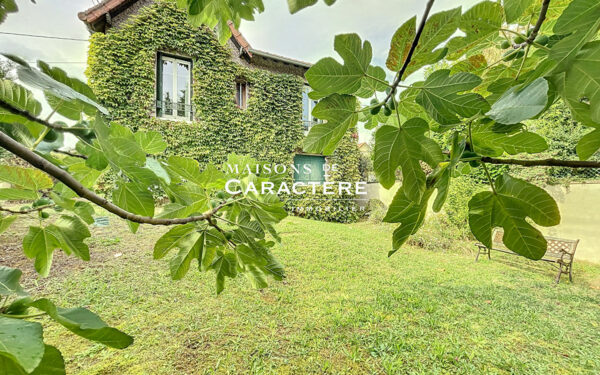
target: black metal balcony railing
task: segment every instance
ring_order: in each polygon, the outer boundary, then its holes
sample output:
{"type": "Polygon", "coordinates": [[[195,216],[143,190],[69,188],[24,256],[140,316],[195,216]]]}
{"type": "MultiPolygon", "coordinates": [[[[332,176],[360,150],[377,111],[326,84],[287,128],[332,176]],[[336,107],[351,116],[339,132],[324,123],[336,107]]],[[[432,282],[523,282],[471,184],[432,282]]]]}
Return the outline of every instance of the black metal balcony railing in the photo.
{"type": "Polygon", "coordinates": [[[184,118],[190,120],[194,119],[194,106],[191,104],[182,103],[178,102],[157,100],[156,103],[156,109],[158,117],[175,117],[184,118]]]}

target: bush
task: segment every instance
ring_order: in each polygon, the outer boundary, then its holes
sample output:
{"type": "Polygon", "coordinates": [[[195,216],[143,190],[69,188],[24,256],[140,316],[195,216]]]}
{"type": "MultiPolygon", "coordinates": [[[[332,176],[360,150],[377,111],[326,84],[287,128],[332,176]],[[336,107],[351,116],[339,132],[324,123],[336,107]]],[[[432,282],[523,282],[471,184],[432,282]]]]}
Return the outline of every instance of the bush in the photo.
{"type": "Polygon", "coordinates": [[[386,214],[388,209],[382,201],[378,199],[370,199],[367,205],[366,214],[368,217],[368,221],[374,223],[381,223],[386,214]]]}

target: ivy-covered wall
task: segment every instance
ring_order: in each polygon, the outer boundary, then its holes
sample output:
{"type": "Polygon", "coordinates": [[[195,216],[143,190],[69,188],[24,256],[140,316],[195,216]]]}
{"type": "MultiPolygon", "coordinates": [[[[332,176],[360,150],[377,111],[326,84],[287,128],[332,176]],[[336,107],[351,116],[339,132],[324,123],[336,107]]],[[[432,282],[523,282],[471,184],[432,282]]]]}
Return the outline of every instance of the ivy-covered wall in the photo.
{"type": "MultiPolygon", "coordinates": [[[[193,157],[202,164],[222,164],[230,153],[247,154],[263,162],[291,164],[295,154],[301,147],[303,136],[302,123],[302,88],[305,80],[298,75],[277,73],[235,62],[229,47],[220,45],[212,32],[205,28],[197,28],[188,23],[184,12],[176,8],[172,0],[158,0],[140,9],[117,27],[105,33],[94,33],[91,38],[87,72],[89,82],[99,99],[111,112],[115,121],[132,128],[157,130],[164,136],[169,146],[165,154],[193,157]],[[156,64],[158,51],[192,58],[193,64],[192,102],[195,112],[194,121],[173,121],[155,117],[156,93],[156,64]],[[239,109],[234,101],[235,82],[240,76],[250,85],[247,109],[239,109]]],[[[354,177],[353,166],[359,167],[353,154],[347,161],[339,154],[331,158],[345,170],[343,178],[354,177]]],[[[355,140],[349,135],[347,140],[356,144],[355,140]]]]}

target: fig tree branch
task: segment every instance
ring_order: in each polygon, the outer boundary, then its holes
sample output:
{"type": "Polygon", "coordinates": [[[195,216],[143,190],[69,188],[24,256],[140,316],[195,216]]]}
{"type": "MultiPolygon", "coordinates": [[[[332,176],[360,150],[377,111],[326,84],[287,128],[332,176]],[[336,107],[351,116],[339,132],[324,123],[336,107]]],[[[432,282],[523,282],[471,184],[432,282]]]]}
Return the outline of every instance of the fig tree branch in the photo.
{"type": "Polygon", "coordinates": [[[48,174],[64,184],[72,190],[80,197],[85,199],[126,220],[142,224],[161,225],[170,225],[183,224],[200,221],[208,220],[222,208],[232,203],[232,201],[222,203],[201,215],[184,218],[170,219],[162,219],[145,216],[141,216],[127,211],[106,200],[85,187],[76,179],[67,172],[48,161],[27,148],[4,133],[0,132],[0,147],[4,148],[18,157],[28,162],[36,168],[48,174]]]}
{"type": "Polygon", "coordinates": [[[509,159],[485,157],[481,157],[481,161],[485,163],[501,165],[517,165],[527,167],[543,166],[552,167],[582,168],[600,168],[600,162],[596,161],[563,160],[555,159],[554,158],[533,160],[517,159],[509,159]]]}
{"type": "Polygon", "coordinates": [[[426,8],[418,29],[409,51],[401,69],[398,72],[391,86],[391,90],[390,91],[382,103],[387,103],[394,94],[396,89],[402,80],[403,76],[409,65],[411,61],[413,55],[417,47],[431,10],[435,0],[429,0],[426,6],[426,8]]]}
{"type": "Polygon", "coordinates": [[[30,121],[35,122],[57,131],[73,133],[77,133],[77,130],[88,130],[87,128],[79,127],[68,127],[56,124],[50,122],[36,117],[27,111],[17,108],[0,98],[0,107],[5,109],[11,113],[15,115],[21,116],[30,121]]]}

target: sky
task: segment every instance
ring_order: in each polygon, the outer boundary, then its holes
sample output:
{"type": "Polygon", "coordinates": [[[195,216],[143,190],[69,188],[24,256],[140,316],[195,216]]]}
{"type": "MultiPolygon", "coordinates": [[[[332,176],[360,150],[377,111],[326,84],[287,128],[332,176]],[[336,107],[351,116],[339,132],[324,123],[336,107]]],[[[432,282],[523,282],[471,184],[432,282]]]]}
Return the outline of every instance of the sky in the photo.
{"type": "MultiPolygon", "coordinates": [[[[293,15],[289,14],[286,0],[264,0],[266,10],[257,16],[255,22],[243,22],[239,29],[254,48],[313,63],[326,56],[336,56],[333,50],[333,39],[336,34],[353,32],[359,34],[363,40],[369,40],[373,45],[374,64],[384,65],[391,37],[398,27],[415,15],[420,16],[424,10],[425,0],[339,0],[331,7],[326,6],[321,0],[318,5],[303,10],[293,15]]],[[[28,0],[17,0],[20,10],[18,15],[10,15],[5,23],[0,26],[0,32],[12,32],[86,39],[90,36],[86,27],[77,17],[77,13],[94,5],[94,0],[36,0],[37,4],[33,4],[28,0]]],[[[84,74],[88,43],[84,42],[32,38],[0,34],[0,52],[19,55],[28,61],[44,60],[65,70],[71,75],[85,80],[84,74]]],[[[479,0],[436,0],[432,12],[463,6],[463,11],[474,4],[479,0]]],[[[367,141],[370,133],[360,130],[361,141],[367,141]]]]}

